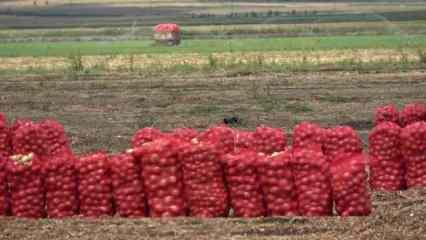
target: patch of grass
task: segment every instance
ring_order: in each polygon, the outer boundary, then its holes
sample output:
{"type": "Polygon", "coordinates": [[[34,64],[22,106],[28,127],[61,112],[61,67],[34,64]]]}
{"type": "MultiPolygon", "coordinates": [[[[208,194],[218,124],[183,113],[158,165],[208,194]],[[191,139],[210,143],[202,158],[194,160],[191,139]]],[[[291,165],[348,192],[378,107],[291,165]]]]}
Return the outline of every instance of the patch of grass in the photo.
{"type": "Polygon", "coordinates": [[[352,97],[347,97],[336,95],[322,95],[324,96],[319,96],[316,98],[320,101],[324,101],[332,103],[346,103],[354,101],[352,97]]]}
{"type": "Polygon", "coordinates": [[[343,49],[372,49],[377,48],[386,49],[415,48],[422,48],[426,47],[426,35],[408,36],[399,36],[392,35],[388,36],[344,36],[322,37],[310,37],[290,38],[286,37],[264,38],[227,39],[199,40],[184,40],[182,44],[177,47],[153,46],[151,41],[146,40],[138,41],[102,42],[65,42],[45,43],[41,42],[27,43],[5,43],[0,45],[0,57],[39,56],[68,56],[77,51],[84,55],[148,54],[194,53],[205,54],[229,52],[300,51],[334,50],[343,49]]]}
{"type": "Polygon", "coordinates": [[[424,64],[426,64],[426,49],[422,49],[420,47],[417,51],[417,54],[419,58],[419,61],[424,64]]]}
{"type": "Polygon", "coordinates": [[[298,113],[303,113],[312,112],[313,110],[313,109],[304,103],[288,103],[283,106],[283,109],[289,112],[297,114],[298,113]]]}

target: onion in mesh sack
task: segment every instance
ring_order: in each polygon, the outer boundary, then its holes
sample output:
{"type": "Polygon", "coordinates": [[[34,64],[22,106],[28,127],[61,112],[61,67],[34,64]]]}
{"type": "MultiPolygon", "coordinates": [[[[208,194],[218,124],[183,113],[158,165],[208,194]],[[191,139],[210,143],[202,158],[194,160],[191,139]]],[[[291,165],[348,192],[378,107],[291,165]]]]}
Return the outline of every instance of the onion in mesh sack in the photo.
{"type": "Polygon", "coordinates": [[[335,156],[331,162],[330,173],[331,171],[331,183],[336,212],[341,216],[366,216],[370,214],[372,206],[371,199],[371,194],[368,187],[366,167],[367,162],[365,156],[360,153],[339,153],[339,155],[335,156]]]}
{"type": "Polygon", "coordinates": [[[295,216],[299,215],[298,202],[294,181],[293,173],[291,167],[292,151],[288,149],[281,152],[276,152],[269,156],[259,158],[258,171],[260,176],[260,180],[266,203],[268,216],[295,216]]]}
{"type": "Polygon", "coordinates": [[[10,189],[10,199],[12,216],[23,218],[41,218],[45,216],[45,203],[44,199],[45,191],[43,184],[42,163],[38,157],[35,154],[31,153],[27,155],[15,155],[11,156],[7,166],[8,176],[8,182],[10,189]]]}
{"type": "Polygon", "coordinates": [[[228,194],[225,186],[223,169],[220,163],[221,151],[216,144],[200,142],[196,139],[194,139],[189,143],[183,145],[180,157],[182,162],[183,172],[183,180],[185,188],[185,196],[188,202],[189,215],[195,217],[223,217],[227,215],[228,209],[228,194]]]}
{"type": "Polygon", "coordinates": [[[373,190],[392,191],[397,191],[405,189],[406,184],[405,181],[405,162],[401,153],[401,141],[400,139],[401,129],[397,124],[390,122],[383,122],[375,127],[369,134],[369,156],[370,178],[370,184],[373,190]]]}
{"type": "Polygon", "coordinates": [[[249,149],[240,149],[234,152],[224,155],[222,159],[225,166],[225,172],[230,198],[230,203],[236,217],[241,217],[248,218],[266,216],[266,210],[263,193],[261,188],[259,175],[257,171],[258,158],[265,155],[260,155],[254,151],[249,149]]]}
{"type": "Polygon", "coordinates": [[[108,155],[101,151],[92,153],[82,156],[77,159],[76,166],[78,171],[79,187],[78,185],[80,208],[80,215],[87,217],[95,217],[110,216],[113,214],[112,181],[108,163],[108,155]]]}

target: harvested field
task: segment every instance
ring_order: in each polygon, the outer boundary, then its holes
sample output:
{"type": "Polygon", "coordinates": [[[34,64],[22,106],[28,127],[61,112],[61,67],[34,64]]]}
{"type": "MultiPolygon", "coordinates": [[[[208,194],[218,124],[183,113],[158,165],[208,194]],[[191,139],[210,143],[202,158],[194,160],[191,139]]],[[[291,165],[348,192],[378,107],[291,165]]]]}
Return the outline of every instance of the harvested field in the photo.
{"type": "Polygon", "coordinates": [[[298,122],[305,120],[314,121],[326,126],[341,124],[347,124],[357,129],[365,140],[368,131],[371,127],[371,120],[373,108],[386,103],[394,103],[399,106],[416,100],[423,101],[426,97],[426,73],[417,71],[404,73],[359,74],[354,72],[332,72],[297,74],[271,74],[234,77],[193,75],[186,77],[176,76],[149,78],[131,75],[119,75],[115,74],[105,75],[82,76],[76,79],[70,79],[61,75],[9,77],[1,79],[2,89],[0,108],[11,117],[56,118],[64,124],[71,136],[73,147],[77,152],[82,152],[102,148],[112,151],[120,151],[128,147],[129,139],[137,128],[148,126],[155,126],[164,130],[184,126],[202,128],[221,121],[226,116],[236,115],[243,119],[242,128],[252,128],[261,123],[284,128],[288,131],[298,122]]]}
{"type": "Polygon", "coordinates": [[[148,219],[132,220],[115,218],[113,219],[93,220],[74,219],[62,221],[58,220],[41,220],[35,221],[0,219],[0,238],[5,240],[20,239],[76,239],[80,240],[91,239],[152,239],[156,240],[169,239],[276,239],[323,240],[365,240],[370,239],[385,240],[395,240],[399,239],[412,240],[421,240],[426,234],[424,223],[426,219],[426,191],[411,190],[406,192],[388,193],[375,193],[374,200],[375,210],[371,217],[353,218],[277,218],[262,218],[246,220],[233,218],[229,219],[220,219],[202,220],[190,218],[169,219],[157,220],[148,219]]]}
{"type": "MultiPolygon", "coordinates": [[[[340,50],[318,51],[309,52],[303,51],[292,51],[284,52],[272,51],[268,52],[224,53],[215,53],[210,55],[193,53],[191,54],[157,54],[153,55],[149,54],[125,55],[87,56],[81,57],[82,68],[87,69],[101,69],[104,71],[116,71],[134,69],[142,71],[151,71],[154,69],[161,69],[166,70],[177,66],[188,65],[194,68],[200,68],[204,66],[209,66],[214,60],[218,65],[229,66],[239,64],[245,64],[254,63],[258,65],[286,65],[309,64],[319,65],[324,64],[334,64],[346,62],[355,63],[371,63],[371,64],[383,62],[392,63],[401,63],[402,61],[413,62],[417,62],[421,60],[417,51],[413,49],[400,50],[380,49],[361,49],[359,50],[340,50]]],[[[69,57],[13,57],[9,58],[0,58],[0,70],[24,71],[34,69],[53,71],[63,71],[69,68],[73,63],[69,57]]]]}

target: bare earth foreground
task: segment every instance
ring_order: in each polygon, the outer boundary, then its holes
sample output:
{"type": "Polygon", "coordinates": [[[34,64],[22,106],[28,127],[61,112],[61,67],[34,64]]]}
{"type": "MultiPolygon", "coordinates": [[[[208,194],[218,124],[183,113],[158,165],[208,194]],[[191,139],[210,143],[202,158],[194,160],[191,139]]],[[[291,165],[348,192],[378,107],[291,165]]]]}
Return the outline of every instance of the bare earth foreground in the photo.
{"type": "MultiPolygon", "coordinates": [[[[74,78],[59,76],[43,76],[1,77],[0,111],[6,112],[10,118],[25,117],[37,119],[51,117],[63,122],[72,140],[74,150],[78,153],[102,148],[112,152],[122,151],[128,147],[129,138],[138,127],[153,126],[166,130],[184,126],[201,129],[218,122],[225,116],[237,115],[244,120],[240,128],[252,128],[261,123],[285,128],[289,134],[294,125],[303,120],[314,121],[325,127],[340,124],[350,125],[358,130],[365,142],[368,131],[371,127],[371,118],[374,108],[385,103],[394,103],[400,107],[404,104],[415,100],[426,101],[426,71],[412,71],[403,73],[376,73],[334,72],[244,76],[225,77],[220,75],[212,76],[193,75],[184,77],[145,78],[131,75],[85,76],[74,78]]],[[[48,220],[33,221],[9,219],[0,219],[0,239],[187,239],[381,239],[426,239],[426,191],[412,190],[398,193],[375,193],[374,200],[375,212],[368,218],[318,218],[310,219],[270,218],[246,220],[232,218],[224,219],[201,220],[193,218],[161,220],[144,219],[130,220],[117,218],[100,220],[71,219],[62,221],[48,220]]]]}
{"type": "Polygon", "coordinates": [[[79,219],[79,218],[63,220],[28,220],[0,219],[0,239],[8,240],[23,239],[49,240],[58,239],[76,239],[80,240],[89,239],[110,240],[150,239],[265,239],[340,240],[370,240],[374,239],[385,240],[420,240],[425,239],[426,233],[425,223],[426,219],[426,192],[411,190],[406,192],[390,193],[375,193],[375,212],[369,217],[338,218],[340,217],[318,218],[272,218],[240,219],[232,218],[210,219],[206,220],[190,218],[166,219],[139,219],[135,220],[115,218],[108,218],[100,220],[79,219]]]}

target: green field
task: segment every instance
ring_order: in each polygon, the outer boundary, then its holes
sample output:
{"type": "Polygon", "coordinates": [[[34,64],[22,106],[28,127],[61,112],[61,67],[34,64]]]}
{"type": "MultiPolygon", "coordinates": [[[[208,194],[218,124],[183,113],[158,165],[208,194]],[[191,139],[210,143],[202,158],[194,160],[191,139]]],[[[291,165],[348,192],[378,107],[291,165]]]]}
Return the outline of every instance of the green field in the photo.
{"type": "MultiPolygon", "coordinates": [[[[416,21],[390,22],[344,22],[340,23],[278,24],[251,24],[217,25],[181,26],[182,30],[182,35],[184,39],[197,39],[238,38],[269,37],[276,37],[319,36],[339,36],[378,35],[402,35],[400,34],[413,35],[426,34],[426,21],[422,20],[416,21]]],[[[0,42],[27,42],[48,41],[52,42],[65,41],[95,41],[140,40],[152,38],[152,27],[139,27],[116,27],[94,28],[61,28],[39,29],[6,29],[0,30],[0,42]]]]}
{"type": "Polygon", "coordinates": [[[353,49],[373,49],[377,48],[384,49],[415,48],[422,48],[426,47],[426,35],[418,35],[416,36],[351,36],[287,38],[264,38],[242,39],[233,39],[225,40],[221,39],[209,40],[185,40],[180,46],[172,48],[168,47],[154,45],[153,41],[148,40],[138,41],[91,42],[86,42],[30,43],[6,43],[0,45],[0,57],[6,57],[39,56],[67,56],[71,54],[94,55],[141,54],[182,53],[198,53],[205,54],[227,52],[285,51],[292,51],[299,50],[303,51],[353,49]]]}

